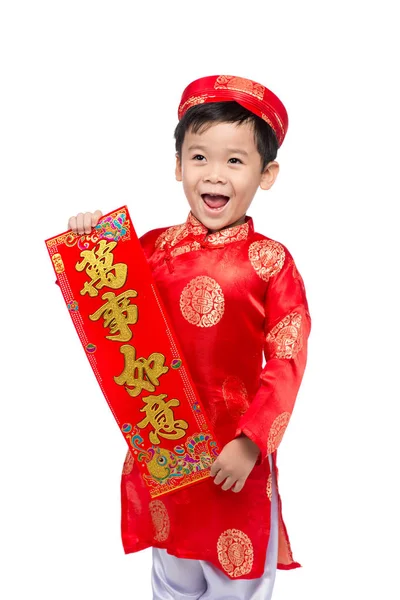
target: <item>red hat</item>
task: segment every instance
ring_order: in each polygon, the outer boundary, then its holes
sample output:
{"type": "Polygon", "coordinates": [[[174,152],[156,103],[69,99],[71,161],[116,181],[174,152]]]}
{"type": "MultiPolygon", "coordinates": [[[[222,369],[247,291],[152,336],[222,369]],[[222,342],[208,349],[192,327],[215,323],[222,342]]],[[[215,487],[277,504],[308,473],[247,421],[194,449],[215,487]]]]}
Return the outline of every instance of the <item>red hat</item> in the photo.
{"type": "Polygon", "coordinates": [[[235,101],[248,110],[260,117],[270,125],[276,135],[279,147],[282,144],[288,128],[288,114],[283,104],[275,94],[262,85],[251,80],[239,77],[221,75],[200,78],[189,84],[183,92],[178,111],[178,118],[181,119],[188,109],[195,105],[214,102],[235,101]]]}

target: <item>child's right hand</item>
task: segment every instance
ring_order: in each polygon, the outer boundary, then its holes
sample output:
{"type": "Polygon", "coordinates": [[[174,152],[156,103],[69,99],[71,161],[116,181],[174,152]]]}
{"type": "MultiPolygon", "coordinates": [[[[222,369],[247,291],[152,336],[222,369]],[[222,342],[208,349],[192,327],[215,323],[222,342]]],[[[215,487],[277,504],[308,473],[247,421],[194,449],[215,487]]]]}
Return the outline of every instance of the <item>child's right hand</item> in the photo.
{"type": "Polygon", "coordinates": [[[68,229],[72,229],[73,233],[84,234],[90,234],[92,229],[92,228],[96,226],[102,214],[101,210],[97,210],[93,213],[88,212],[84,213],[78,213],[78,215],[70,217],[68,224],[68,229]]]}

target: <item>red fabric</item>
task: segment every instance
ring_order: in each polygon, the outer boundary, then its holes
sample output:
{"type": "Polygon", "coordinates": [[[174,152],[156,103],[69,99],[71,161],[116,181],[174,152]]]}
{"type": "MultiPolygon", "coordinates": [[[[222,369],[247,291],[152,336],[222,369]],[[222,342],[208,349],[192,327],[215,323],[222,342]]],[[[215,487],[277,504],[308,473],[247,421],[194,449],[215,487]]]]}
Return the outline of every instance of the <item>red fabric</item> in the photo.
{"type": "Polygon", "coordinates": [[[189,84],[183,92],[178,111],[178,119],[182,118],[187,110],[193,106],[204,103],[228,101],[235,101],[267,122],[272,128],[276,135],[280,147],[283,143],[288,127],[288,114],[283,104],[275,94],[264,86],[251,80],[234,76],[219,75],[200,78],[189,84]]]}
{"type": "MultiPolygon", "coordinates": [[[[260,446],[260,456],[241,492],[223,491],[212,478],[159,499],[151,499],[129,455],[125,461],[121,483],[122,499],[122,536],[125,553],[133,552],[152,546],[163,548],[176,556],[210,561],[230,578],[257,578],[263,573],[270,528],[270,469],[267,454],[272,453],[276,465],[276,452],[290,417],[306,363],[307,341],[311,325],[303,282],[289,252],[283,245],[255,232],[251,217],[246,217],[246,223],[209,234],[207,229],[190,213],[185,224],[153,230],[142,236],[140,240],[162,299],[182,348],[193,380],[221,447],[243,432],[260,446]],[[267,362],[263,367],[263,351],[267,362]]],[[[300,566],[293,559],[279,501],[279,544],[278,567],[286,569],[300,566]]]]}

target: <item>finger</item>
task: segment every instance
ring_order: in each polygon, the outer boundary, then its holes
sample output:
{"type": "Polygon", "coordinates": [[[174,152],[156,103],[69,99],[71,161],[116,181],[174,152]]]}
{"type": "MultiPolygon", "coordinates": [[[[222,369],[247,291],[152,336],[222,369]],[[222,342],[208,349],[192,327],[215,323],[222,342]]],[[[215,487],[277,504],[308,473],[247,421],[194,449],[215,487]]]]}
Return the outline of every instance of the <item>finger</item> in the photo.
{"type": "Polygon", "coordinates": [[[92,215],[92,220],[91,224],[94,228],[97,224],[102,215],[102,213],[100,210],[96,210],[92,215]]]}
{"type": "Polygon", "coordinates": [[[214,482],[217,486],[218,485],[224,481],[229,475],[226,473],[221,469],[217,474],[215,478],[214,477],[214,482]]]}
{"type": "Polygon", "coordinates": [[[74,215],[72,218],[71,216],[68,222],[68,229],[70,229],[74,232],[72,233],[77,233],[77,223],[76,218],[74,215]]]}
{"type": "Polygon", "coordinates": [[[219,465],[217,461],[217,459],[212,465],[210,469],[210,474],[213,478],[215,476],[220,469],[219,465]]]}
{"type": "Polygon", "coordinates": [[[76,216],[77,228],[77,233],[79,234],[83,234],[84,232],[84,217],[83,213],[78,213],[77,218],[76,216]]]}
{"type": "Polygon", "coordinates": [[[84,232],[85,234],[89,234],[91,233],[92,225],[92,213],[88,212],[86,212],[84,216],[84,232]]]}
{"type": "Polygon", "coordinates": [[[238,493],[243,489],[244,485],[245,482],[241,480],[238,480],[234,486],[233,485],[232,490],[234,493],[238,493]]]}
{"type": "Polygon", "coordinates": [[[234,477],[230,476],[231,477],[228,477],[222,486],[221,490],[222,489],[225,491],[229,490],[236,482],[236,480],[234,477]]]}

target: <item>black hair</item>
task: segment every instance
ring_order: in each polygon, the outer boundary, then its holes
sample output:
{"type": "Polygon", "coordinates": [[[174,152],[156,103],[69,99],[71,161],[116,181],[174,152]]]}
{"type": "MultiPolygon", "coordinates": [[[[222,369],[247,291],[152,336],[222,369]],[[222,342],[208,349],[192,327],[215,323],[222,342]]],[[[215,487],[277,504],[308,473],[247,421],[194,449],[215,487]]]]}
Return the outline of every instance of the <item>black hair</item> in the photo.
{"type": "Polygon", "coordinates": [[[196,133],[201,130],[205,130],[214,123],[223,122],[242,124],[246,122],[253,125],[256,145],[262,160],[262,170],[263,172],[267,164],[275,159],[277,155],[278,143],[275,133],[268,123],[233,100],[228,102],[220,102],[200,104],[192,107],[188,109],[176,127],[174,134],[176,150],[181,160],[182,147],[186,131],[190,130],[196,133]]]}

